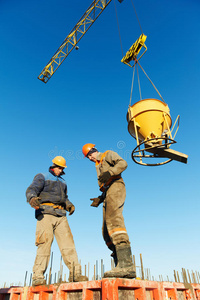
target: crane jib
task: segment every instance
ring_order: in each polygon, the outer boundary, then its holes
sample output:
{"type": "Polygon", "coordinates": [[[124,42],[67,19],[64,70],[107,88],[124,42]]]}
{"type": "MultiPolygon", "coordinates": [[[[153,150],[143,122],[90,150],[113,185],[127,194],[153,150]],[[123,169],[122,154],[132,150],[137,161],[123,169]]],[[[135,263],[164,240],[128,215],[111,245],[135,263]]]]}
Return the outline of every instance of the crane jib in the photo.
{"type": "MultiPolygon", "coordinates": [[[[58,49],[44,68],[38,77],[38,79],[39,79],[45,83],[49,82],[48,81],[55,72],[74,48],[78,50],[78,48],[77,44],[84,35],[100,15],[112,0],[94,0],[93,2],[86,11],[72,30],[58,49]]],[[[124,1],[122,0],[118,0],[120,3],[124,1]]]]}

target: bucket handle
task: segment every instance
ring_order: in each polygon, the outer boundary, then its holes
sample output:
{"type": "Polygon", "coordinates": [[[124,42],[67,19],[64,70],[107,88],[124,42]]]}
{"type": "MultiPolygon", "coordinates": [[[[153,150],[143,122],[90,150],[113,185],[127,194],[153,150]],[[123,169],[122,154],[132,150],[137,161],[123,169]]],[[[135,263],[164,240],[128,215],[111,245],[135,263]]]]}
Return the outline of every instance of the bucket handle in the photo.
{"type": "Polygon", "coordinates": [[[180,119],[180,115],[178,115],[176,119],[172,128],[172,130],[170,130],[169,125],[166,118],[166,114],[164,112],[163,116],[164,114],[164,118],[167,125],[169,134],[172,140],[173,138],[173,141],[175,137],[179,128],[180,119]],[[177,127],[173,137],[172,138],[172,133],[175,127],[175,126],[177,122],[177,127]]]}
{"type": "Polygon", "coordinates": [[[174,139],[176,135],[179,128],[180,120],[180,115],[178,115],[171,131],[171,133],[172,133],[175,127],[175,126],[177,122],[177,127],[175,132],[173,138],[174,139]]]}

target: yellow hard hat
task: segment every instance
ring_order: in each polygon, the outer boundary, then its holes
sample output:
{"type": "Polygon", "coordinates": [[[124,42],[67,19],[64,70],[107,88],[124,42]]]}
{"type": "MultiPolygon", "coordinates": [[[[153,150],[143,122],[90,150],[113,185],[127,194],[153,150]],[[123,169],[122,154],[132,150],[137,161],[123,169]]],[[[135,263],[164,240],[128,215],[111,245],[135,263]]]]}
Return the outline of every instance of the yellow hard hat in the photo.
{"type": "Polygon", "coordinates": [[[61,156],[56,156],[52,161],[54,164],[64,168],[68,167],[66,165],[66,160],[61,156]]]}
{"type": "Polygon", "coordinates": [[[86,157],[90,150],[94,147],[95,147],[95,144],[88,143],[86,144],[82,147],[82,151],[85,157],[86,157]]]}

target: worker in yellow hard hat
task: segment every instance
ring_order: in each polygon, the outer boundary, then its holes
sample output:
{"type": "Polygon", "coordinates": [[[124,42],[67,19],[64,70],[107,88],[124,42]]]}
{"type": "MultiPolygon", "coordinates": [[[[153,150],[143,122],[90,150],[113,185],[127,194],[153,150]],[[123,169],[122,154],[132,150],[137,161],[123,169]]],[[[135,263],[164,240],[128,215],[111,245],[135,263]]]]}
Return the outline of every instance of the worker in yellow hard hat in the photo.
{"type": "Polygon", "coordinates": [[[99,197],[91,198],[92,202],[91,206],[98,207],[103,201],[103,223],[102,232],[104,240],[107,246],[112,252],[111,256],[113,257],[115,264],[115,268],[110,271],[104,273],[104,277],[136,278],[136,272],[132,260],[132,256],[129,238],[125,226],[124,219],[122,214],[126,195],[125,185],[123,180],[121,174],[127,167],[126,161],[119,156],[116,152],[109,150],[103,153],[99,152],[95,147],[95,144],[88,143],[83,146],[82,151],[85,157],[86,157],[91,161],[95,163],[100,190],[102,193],[99,197]]]}
{"type": "Polygon", "coordinates": [[[32,207],[35,208],[35,216],[37,220],[36,233],[36,240],[37,252],[33,270],[32,282],[33,286],[47,284],[44,278],[44,274],[48,266],[50,257],[51,247],[55,235],[64,262],[69,269],[69,281],[88,281],[87,277],[82,275],[81,270],[81,265],[79,264],[72,233],[69,226],[66,215],[67,210],[71,216],[74,213],[75,209],[74,205],[69,201],[67,193],[67,186],[62,176],[66,167],[66,160],[61,156],[57,156],[52,160],[53,164],[50,167],[48,173],[40,173],[35,176],[31,185],[27,189],[26,194],[27,200],[32,207]]]}

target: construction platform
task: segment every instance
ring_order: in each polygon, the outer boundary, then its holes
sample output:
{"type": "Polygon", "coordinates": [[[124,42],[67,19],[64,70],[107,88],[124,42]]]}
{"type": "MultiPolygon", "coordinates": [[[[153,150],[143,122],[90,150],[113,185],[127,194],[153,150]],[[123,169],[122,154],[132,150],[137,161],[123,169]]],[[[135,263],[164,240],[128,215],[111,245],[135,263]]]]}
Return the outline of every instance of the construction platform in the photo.
{"type": "Polygon", "coordinates": [[[196,300],[200,300],[200,284],[195,284],[171,282],[162,282],[142,280],[124,279],[117,278],[115,279],[106,279],[84,282],[68,283],[54,284],[47,286],[27,287],[13,287],[0,289],[0,300],[133,300],[196,300]]]}

